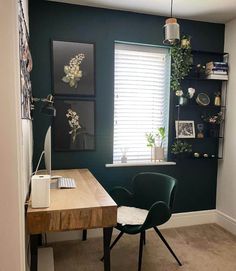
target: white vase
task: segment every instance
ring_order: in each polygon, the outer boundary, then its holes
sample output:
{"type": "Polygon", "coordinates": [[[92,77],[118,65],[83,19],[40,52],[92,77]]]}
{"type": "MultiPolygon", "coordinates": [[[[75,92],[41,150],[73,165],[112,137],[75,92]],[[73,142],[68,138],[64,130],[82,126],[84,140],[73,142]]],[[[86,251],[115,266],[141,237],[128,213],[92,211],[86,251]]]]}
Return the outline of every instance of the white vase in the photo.
{"type": "Polygon", "coordinates": [[[123,155],[121,158],[121,163],[127,163],[127,159],[126,155],[123,155]]]}
{"type": "Polygon", "coordinates": [[[160,161],[164,160],[164,148],[160,147],[152,147],[151,150],[151,161],[157,162],[155,161],[160,161]]]}

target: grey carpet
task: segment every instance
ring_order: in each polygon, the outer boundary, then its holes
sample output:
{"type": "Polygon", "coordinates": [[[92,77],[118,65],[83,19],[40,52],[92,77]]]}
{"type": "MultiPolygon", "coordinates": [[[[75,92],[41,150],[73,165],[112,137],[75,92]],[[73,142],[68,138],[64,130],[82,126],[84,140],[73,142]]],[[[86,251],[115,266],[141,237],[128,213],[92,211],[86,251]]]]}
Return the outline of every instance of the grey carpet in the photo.
{"type": "MultiPolygon", "coordinates": [[[[149,231],[146,238],[147,242],[144,248],[142,271],[232,271],[236,271],[236,237],[215,224],[202,225],[163,230],[161,231],[179,258],[182,262],[183,266],[179,267],[174,259],[154,231],[149,231]]],[[[72,241],[56,243],[52,244],[54,251],[55,271],[103,271],[103,263],[99,260],[103,253],[102,238],[91,238],[84,242],[80,241],[72,241]]],[[[124,235],[111,252],[111,271],[137,271],[139,236],[135,236],[124,235]]]]}

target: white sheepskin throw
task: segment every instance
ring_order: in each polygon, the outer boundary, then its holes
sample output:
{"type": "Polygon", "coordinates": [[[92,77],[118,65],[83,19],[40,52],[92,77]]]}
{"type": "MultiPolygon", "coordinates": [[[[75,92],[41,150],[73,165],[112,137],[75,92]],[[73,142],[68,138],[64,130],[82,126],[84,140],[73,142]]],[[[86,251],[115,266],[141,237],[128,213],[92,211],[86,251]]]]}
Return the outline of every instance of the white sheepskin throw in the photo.
{"type": "Polygon", "coordinates": [[[148,212],[147,210],[133,207],[121,206],[119,208],[118,206],[117,221],[118,223],[124,225],[139,225],[143,224],[146,219],[148,212]]]}

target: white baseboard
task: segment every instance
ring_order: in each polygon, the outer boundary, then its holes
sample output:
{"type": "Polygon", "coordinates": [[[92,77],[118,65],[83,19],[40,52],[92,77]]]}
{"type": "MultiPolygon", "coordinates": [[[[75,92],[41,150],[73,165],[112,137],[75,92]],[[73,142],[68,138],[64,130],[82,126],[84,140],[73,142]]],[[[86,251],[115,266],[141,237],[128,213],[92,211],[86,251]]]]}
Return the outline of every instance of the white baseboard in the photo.
{"type": "Polygon", "coordinates": [[[220,226],[224,228],[235,235],[236,235],[236,219],[233,218],[222,212],[218,210],[216,210],[216,223],[220,226]]]}
{"type": "MultiPolygon", "coordinates": [[[[195,225],[212,223],[216,223],[216,210],[205,210],[207,211],[203,211],[189,212],[173,214],[170,220],[158,228],[162,229],[178,227],[189,226],[195,225]]],[[[82,231],[69,231],[65,232],[49,233],[47,235],[47,239],[49,243],[54,242],[72,240],[77,240],[82,238],[82,231]]],[[[103,233],[102,229],[90,229],[92,230],[88,230],[88,238],[97,237],[101,237],[103,233]]],[[[119,232],[114,229],[113,234],[117,234],[119,232]]]]}
{"type": "Polygon", "coordinates": [[[170,220],[164,224],[159,227],[161,229],[169,228],[180,227],[196,225],[204,224],[215,223],[216,221],[216,210],[214,209],[212,210],[201,211],[189,212],[179,213],[173,214],[170,220]]]}

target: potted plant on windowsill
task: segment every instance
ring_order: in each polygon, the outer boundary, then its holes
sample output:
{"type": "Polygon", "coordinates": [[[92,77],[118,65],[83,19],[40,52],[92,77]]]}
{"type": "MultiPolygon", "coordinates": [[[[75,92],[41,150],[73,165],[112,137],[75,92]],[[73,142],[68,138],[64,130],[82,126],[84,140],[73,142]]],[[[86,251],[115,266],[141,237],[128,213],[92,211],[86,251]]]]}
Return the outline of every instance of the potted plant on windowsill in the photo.
{"type": "Polygon", "coordinates": [[[165,131],[165,127],[161,127],[159,128],[158,128],[156,133],[146,133],[147,145],[149,147],[151,147],[151,161],[160,161],[164,160],[164,150],[163,143],[166,136],[165,131]]]}

